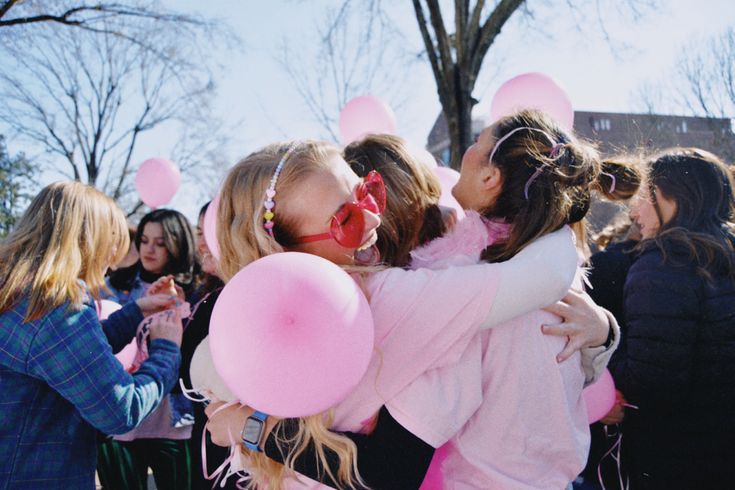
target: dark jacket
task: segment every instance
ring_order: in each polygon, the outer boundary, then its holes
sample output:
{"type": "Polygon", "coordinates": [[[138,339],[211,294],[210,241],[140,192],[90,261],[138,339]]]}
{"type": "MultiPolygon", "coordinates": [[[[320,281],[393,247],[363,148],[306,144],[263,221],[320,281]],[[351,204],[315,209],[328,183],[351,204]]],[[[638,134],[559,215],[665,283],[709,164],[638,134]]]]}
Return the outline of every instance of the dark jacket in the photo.
{"type": "Polygon", "coordinates": [[[662,253],[656,246],[642,252],[631,268],[625,284],[624,299],[626,333],[619,354],[609,365],[617,387],[638,410],[627,408],[623,428],[623,452],[633,488],[718,488],[722,478],[731,477],[735,470],[735,297],[735,280],[722,274],[710,283],[698,274],[694,265],[671,265],[683,262],[684,253],[674,250],[665,264],[662,253]]]}
{"type": "MultiPolygon", "coordinates": [[[[610,311],[615,317],[621,329],[621,339],[625,339],[624,292],[624,286],[628,272],[634,261],[636,255],[634,249],[638,242],[634,240],[628,240],[612,243],[605,249],[592,255],[590,259],[590,270],[587,277],[590,287],[588,293],[597,304],[610,311]]],[[[611,455],[615,454],[614,450],[610,451],[617,440],[618,427],[614,425],[606,428],[600,421],[590,425],[591,441],[587,464],[581,474],[585,480],[596,482],[601,477],[606,489],[615,490],[620,488],[618,470],[619,465],[611,455]]],[[[613,355],[614,360],[618,355],[618,350],[613,355]]]]}

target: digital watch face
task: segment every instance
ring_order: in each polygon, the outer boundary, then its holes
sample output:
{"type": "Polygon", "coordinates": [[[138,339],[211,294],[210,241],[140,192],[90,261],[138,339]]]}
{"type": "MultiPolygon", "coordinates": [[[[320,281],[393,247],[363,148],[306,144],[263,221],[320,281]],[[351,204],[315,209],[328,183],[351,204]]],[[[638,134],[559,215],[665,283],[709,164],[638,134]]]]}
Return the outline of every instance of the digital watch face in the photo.
{"type": "Polygon", "coordinates": [[[256,445],[260,442],[260,437],[262,433],[264,422],[260,420],[252,418],[248,418],[242,433],[242,437],[244,441],[251,444],[256,445]]]}

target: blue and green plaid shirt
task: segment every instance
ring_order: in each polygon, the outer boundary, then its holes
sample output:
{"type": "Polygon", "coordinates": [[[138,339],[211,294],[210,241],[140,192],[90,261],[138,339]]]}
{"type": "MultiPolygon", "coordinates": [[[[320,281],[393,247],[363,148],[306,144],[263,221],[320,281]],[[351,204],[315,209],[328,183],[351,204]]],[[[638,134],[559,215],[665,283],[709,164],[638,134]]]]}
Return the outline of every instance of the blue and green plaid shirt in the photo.
{"type": "Polygon", "coordinates": [[[131,302],[100,325],[95,309],[90,302],[77,309],[66,303],[38,320],[24,324],[23,319],[28,303],[24,299],[13,309],[0,314],[0,490],[35,488],[56,489],[93,489],[96,463],[96,428],[106,434],[120,434],[132,430],[157,406],[176,381],[180,362],[180,349],[172,342],[160,338],[151,342],[148,359],[133,376],[125,372],[112,353],[120,350],[134,337],[137,326],[143,318],[136,302],[131,302]]]}

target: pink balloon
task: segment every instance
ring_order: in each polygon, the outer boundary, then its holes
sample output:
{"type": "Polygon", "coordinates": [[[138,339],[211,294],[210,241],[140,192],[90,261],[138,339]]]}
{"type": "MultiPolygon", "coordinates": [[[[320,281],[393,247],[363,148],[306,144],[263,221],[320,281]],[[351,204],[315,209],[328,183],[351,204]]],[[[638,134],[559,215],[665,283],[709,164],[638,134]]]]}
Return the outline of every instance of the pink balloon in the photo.
{"type": "Polygon", "coordinates": [[[134,361],[138,351],[137,343],[135,339],[134,339],[120,351],[115,355],[116,359],[120,362],[123,368],[127,371],[132,367],[134,361]]]}
{"type": "Polygon", "coordinates": [[[109,300],[103,299],[98,302],[97,307],[98,316],[101,321],[108,319],[109,315],[116,311],[121,309],[122,307],[119,303],[109,300]]]}
{"type": "Polygon", "coordinates": [[[283,252],[262,258],[246,266],[229,281],[217,299],[210,322],[210,347],[215,367],[225,383],[240,401],[266,413],[284,417],[299,417],[321,412],[341,401],[358,383],[366,371],[373,349],[373,320],[367,301],[357,284],[344,270],[329,261],[313,255],[294,252],[283,252]]]}
{"type": "Polygon", "coordinates": [[[339,126],[342,143],[346,145],[368,134],[396,134],[397,130],[396,118],[390,106],[377,97],[368,95],[351,98],[340,112],[339,121],[339,126]]]}
{"type": "Polygon", "coordinates": [[[490,115],[491,123],[520,109],[533,108],[546,112],[562,126],[568,129],[573,128],[574,118],[574,111],[570,100],[566,93],[553,79],[541,73],[526,73],[517,76],[503,83],[494,96],[491,105],[490,115]]]}
{"type": "MultiPolygon", "coordinates": [[[[137,344],[135,339],[134,339],[120,351],[115,356],[126,371],[131,367],[137,353],[137,344]]],[[[101,321],[106,319],[114,312],[122,308],[122,306],[116,302],[109,300],[103,299],[98,302],[97,306],[98,316],[101,321]]]]}
{"type": "Polygon", "coordinates": [[[433,170],[439,179],[442,191],[439,203],[442,206],[448,207],[456,211],[458,220],[464,219],[465,215],[463,208],[452,195],[452,188],[455,186],[459,179],[460,173],[450,167],[438,166],[433,170]]]}
{"type": "Polygon", "coordinates": [[[220,200],[219,193],[211,202],[206,211],[204,216],[203,227],[204,238],[211,254],[218,262],[220,259],[220,250],[218,245],[216,229],[217,216],[220,200]]]}
{"type": "Polygon", "coordinates": [[[141,200],[147,205],[152,208],[156,208],[166,204],[171,200],[176,193],[179,187],[181,179],[181,175],[177,166],[169,160],[161,158],[152,158],[144,161],[140,166],[135,177],[135,185],[141,200]]]}
{"type": "Polygon", "coordinates": [[[602,418],[613,408],[616,398],[614,381],[609,371],[606,368],[599,380],[593,384],[588,386],[584,389],[582,394],[587,408],[588,418],[590,424],[596,422],[602,418]]]}

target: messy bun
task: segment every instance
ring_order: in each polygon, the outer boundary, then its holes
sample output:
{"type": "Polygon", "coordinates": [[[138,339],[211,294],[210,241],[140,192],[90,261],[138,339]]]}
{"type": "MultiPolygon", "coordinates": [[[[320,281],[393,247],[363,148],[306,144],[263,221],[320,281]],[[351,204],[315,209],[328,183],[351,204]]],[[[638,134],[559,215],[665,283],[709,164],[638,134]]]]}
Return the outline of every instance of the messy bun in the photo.
{"type": "Polygon", "coordinates": [[[499,120],[495,125],[494,134],[497,144],[491,155],[491,163],[499,169],[503,179],[503,187],[500,195],[490,208],[484,210],[483,214],[488,218],[501,217],[513,225],[508,241],[491,245],[483,253],[482,258],[489,261],[502,261],[510,258],[532,241],[567,224],[581,220],[589,209],[591,199],[590,190],[596,186],[601,172],[602,162],[594,145],[578,138],[569,131],[564,130],[554,121],[542,112],[534,110],[525,110],[499,120]]]}

